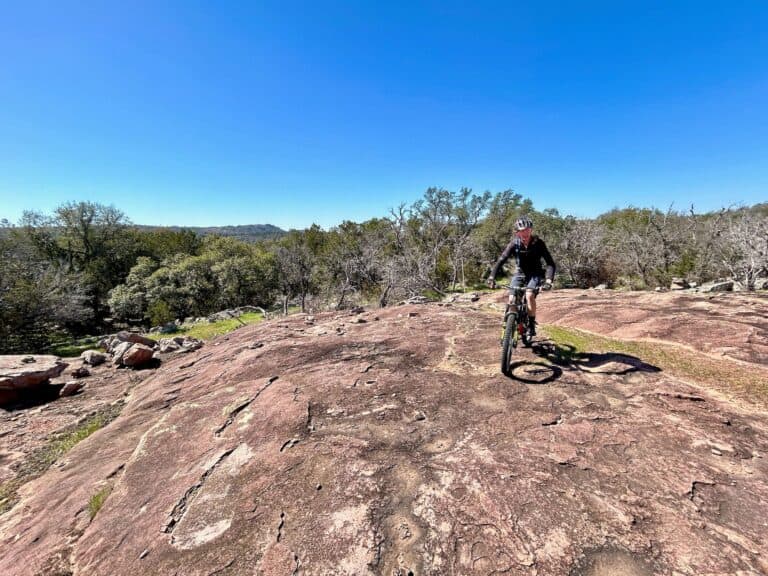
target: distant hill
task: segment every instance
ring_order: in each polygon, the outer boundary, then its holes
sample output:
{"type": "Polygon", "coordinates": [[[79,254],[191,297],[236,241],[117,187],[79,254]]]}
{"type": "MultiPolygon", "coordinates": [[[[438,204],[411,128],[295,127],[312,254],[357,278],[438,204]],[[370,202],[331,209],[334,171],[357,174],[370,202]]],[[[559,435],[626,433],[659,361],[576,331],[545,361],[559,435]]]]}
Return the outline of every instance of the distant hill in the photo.
{"type": "Polygon", "coordinates": [[[177,231],[185,229],[191,230],[201,236],[214,235],[230,237],[249,242],[254,242],[262,240],[279,238],[287,233],[280,228],[270,224],[251,224],[249,225],[200,227],[186,226],[154,226],[136,225],[135,227],[141,230],[159,230],[164,229],[177,231]]]}

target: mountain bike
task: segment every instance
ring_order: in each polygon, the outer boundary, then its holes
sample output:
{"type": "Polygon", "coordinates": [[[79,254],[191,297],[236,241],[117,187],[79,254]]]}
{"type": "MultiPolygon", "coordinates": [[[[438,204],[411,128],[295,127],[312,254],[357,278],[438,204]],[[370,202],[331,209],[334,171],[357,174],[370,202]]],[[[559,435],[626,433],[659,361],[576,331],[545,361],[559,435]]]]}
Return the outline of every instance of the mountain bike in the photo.
{"type": "MultiPolygon", "coordinates": [[[[527,302],[525,296],[526,287],[517,287],[513,289],[514,291],[514,305],[507,304],[505,311],[501,345],[502,349],[501,356],[501,370],[503,374],[508,376],[511,364],[512,355],[520,340],[525,347],[530,347],[532,342],[531,334],[528,332],[529,320],[527,302]]],[[[536,288],[535,294],[538,294],[540,288],[536,288]]]]}

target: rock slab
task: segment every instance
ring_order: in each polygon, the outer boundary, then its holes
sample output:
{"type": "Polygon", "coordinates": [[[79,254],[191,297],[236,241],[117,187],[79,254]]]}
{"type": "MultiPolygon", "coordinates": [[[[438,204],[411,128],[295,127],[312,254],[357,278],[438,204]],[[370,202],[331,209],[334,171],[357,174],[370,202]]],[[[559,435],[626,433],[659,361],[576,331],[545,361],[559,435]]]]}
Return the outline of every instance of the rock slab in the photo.
{"type": "Polygon", "coordinates": [[[0,404],[15,400],[22,391],[39,386],[60,375],[68,365],[57,356],[47,355],[5,355],[0,357],[0,404]]]}

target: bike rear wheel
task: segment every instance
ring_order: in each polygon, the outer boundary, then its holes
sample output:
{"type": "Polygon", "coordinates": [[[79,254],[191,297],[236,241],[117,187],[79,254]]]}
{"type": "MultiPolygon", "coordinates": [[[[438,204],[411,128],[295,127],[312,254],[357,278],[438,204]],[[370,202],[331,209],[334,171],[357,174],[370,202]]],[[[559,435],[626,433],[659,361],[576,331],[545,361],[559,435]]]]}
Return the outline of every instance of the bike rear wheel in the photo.
{"type": "Polygon", "coordinates": [[[513,352],[517,345],[518,338],[517,321],[517,314],[508,314],[502,340],[501,363],[501,371],[505,376],[509,376],[513,352]]]}

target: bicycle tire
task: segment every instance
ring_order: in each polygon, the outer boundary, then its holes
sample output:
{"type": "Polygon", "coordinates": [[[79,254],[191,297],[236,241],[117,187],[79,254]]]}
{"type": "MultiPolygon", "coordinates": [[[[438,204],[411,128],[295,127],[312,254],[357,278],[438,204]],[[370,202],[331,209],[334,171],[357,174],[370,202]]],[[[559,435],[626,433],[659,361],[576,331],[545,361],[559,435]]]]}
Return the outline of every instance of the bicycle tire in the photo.
{"type": "Polygon", "coordinates": [[[504,376],[509,376],[511,361],[514,349],[517,345],[518,334],[517,329],[517,314],[509,314],[506,323],[502,340],[501,361],[501,371],[504,376]]]}

